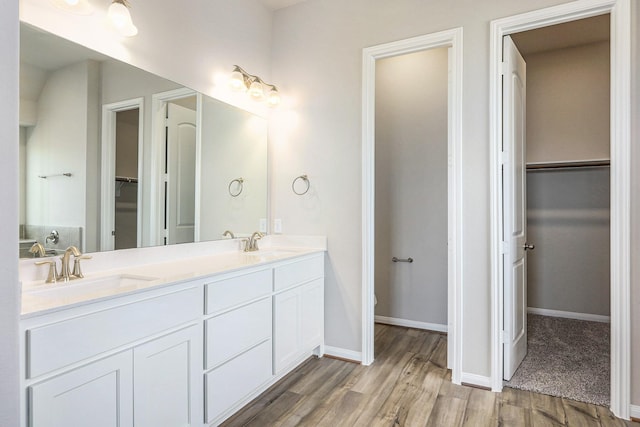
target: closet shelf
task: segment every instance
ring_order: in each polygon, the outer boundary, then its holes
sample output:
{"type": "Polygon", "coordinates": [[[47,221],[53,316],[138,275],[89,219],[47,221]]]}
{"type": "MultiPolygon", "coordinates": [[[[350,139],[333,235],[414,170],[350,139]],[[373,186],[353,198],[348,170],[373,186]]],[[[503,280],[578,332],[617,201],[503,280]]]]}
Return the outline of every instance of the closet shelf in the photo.
{"type": "Polygon", "coordinates": [[[559,162],[550,162],[528,163],[526,167],[527,171],[561,169],[593,168],[596,167],[610,167],[610,159],[599,159],[597,160],[571,161],[559,162]]]}

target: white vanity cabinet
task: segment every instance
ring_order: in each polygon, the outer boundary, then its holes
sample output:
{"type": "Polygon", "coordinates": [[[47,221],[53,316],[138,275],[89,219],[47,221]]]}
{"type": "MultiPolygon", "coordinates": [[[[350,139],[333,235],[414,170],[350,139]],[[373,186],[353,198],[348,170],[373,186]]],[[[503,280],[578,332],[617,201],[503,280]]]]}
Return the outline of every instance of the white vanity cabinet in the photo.
{"type": "Polygon", "coordinates": [[[234,277],[219,279],[206,285],[205,354],[205,388],[206,392],[205,417],[207,423],[213,423],[229,415],[249,396],[272,378],[272,268],[262,270],[234,277]]]}
{"type": "Polygon", "coordinates": [[[154,292],[150,295],[118,298],[110,302],[92,304],[30,319],[24,320],[24,379],[27,395],[27,421],[22,425],[34,427],[135,426],[200,426],[202,422],[201,390],[202,342],[201,310],[202,304],[202,285],[192,287],[180,286],[178,290],[154,292]]]}
{"type": "Polygon", "coordinates": [[[306,356],[316,349],[318,355],[323,355],[324,333],[324,260],[322,256],[317,256],[274,267],[274,374],[280,374],[295,365],[302,358],[306,356]]]}
{"type": "MultiPolygon", "coordinates": [[[[21,321],[22,386],[23,390],[21,427],[177,427],[218,425],[313,354],[322,355],[324,342],[324,252],[316,251],[212,274],[185,282],[169,282],[134,293],[117,295],[66,306],[62,304],[50,311],[27,315],[21,321]]],[[[245,260],[264,255],[240,255],[238,259],[245,260]]]]}

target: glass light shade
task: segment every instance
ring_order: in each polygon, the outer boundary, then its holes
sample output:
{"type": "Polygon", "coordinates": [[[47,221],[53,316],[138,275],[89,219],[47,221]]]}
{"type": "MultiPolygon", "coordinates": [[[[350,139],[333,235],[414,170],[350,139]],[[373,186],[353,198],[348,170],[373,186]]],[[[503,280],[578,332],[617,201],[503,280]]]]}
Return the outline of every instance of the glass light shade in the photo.
{"type": "Polygon", "coordinates": [[[272,88],[269,92],[267,96],[267,102],[270,107],[274,107],[280,104],[281,99],[278,91],[274,88],[272,88]]]}
{"type": "Polygon", "coordinates": [[[121,34],[124,36],[129,37],[135,36],[138,32],[137,27],[133,24],[128,7],[122,3],[115,1],[109,6],[108,12],[108,16],[112,24],[117,30],[121,34]]]}
{"type": "Polygon", "coordinates": [[[65,0],[66,3],[71,6],[74,6],[78,5],[79,1],[80,0],[65,0]]]}
{"type": "Polygon", "coordinates": [[[254,81],[251,85],[249,89],[249,95],[255,100],[262,100],[264,97],[264,92],[262,84],[258,81],[254,81]]]}
{"type": "Polygon", "coordinates": [[[235,71],[231,73],[231,74],[229,82],[231,88],[235,91],[244,91],[247,89],[244,82],[244,77],[242,73],[238,71],[235,71]]]}
{"type": "Polygon", "coordinates": [[[119,30],[120,30],[126,27],[130,24],[132,24],[130,13],[128,9],[124,4],[120,3],[114,1],[109,7],[108,12],[108,16],[112,24],[119,30]]]}

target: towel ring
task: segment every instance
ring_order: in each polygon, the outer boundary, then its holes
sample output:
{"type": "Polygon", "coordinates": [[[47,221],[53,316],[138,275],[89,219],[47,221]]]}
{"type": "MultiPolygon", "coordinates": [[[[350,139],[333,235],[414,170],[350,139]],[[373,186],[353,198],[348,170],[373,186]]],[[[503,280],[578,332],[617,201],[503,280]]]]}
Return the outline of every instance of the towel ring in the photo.
{"type": "Polygon", "coordinates": [[[292,191],[297,195],[301,195],[299,196],[306,194],[309,190],[310,186],[310,182],[307,175],[305,174],[297,177],[293,180],[292,185],[292,191]],[[306,187],[304,191],[298,192],[296,189],[296,184],[300,179],[306,183],[306,187]]]}
{"type": "Polygon", "coordinates": [[[242,193],[243,189],[243,184],[244,180],[241,176],[240,178],[234,179],[229,183],[228,189],[229,193],[232,197],[236,197],[238,196],[242,193]],[[232,189],[233,183],[237,183],[237,191],[234,192],[232,189]]]}

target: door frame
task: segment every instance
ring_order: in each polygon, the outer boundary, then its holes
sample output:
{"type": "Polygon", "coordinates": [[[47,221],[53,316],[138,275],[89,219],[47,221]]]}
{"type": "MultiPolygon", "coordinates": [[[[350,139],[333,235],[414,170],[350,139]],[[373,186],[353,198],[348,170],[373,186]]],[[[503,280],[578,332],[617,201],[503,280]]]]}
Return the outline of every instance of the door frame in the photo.
{"type": "MultiPolygon", "coordinates": [[[[149,227],[150,233],[149,246],[163,245],[164,229],[164,185],[165,181],[163,169],[164,161],[166,114],[166,104],[173,100],[194,96],[198,96],[197,92],[188,88],[181,88],[158,93],[152,95],[152,109],[151,113],[152,135],[151,153],[150,206],[149,227]]],[[[200,151],[200,122],[201,116],[196,111],[196,177],[199,177],[199,163],[198,158],[200,151]]],[[[196,200],[196,228],[199,219],[198,210],[198,204],[196,200]]],[[[196,199],[198,198],[198,188],[196,188],[196,199]]]]}
{"type": "MultiPolygon", "coordinates": [[[[115,228],[115,191],[116,139],[116,120],[118,112],[139,109],[138,136],[138,183],[143,175],[144,131],[144,98],[140,97],[123,101],[102,105],[101,166],[101,204],[100,251],[112,250],[116,247],[112,232],[115,228]]],[[[142,188],[140,184],[137,193],[137,247],[141,247],[142,241],[142,188]]]]}
{"type": "Polygon", "coordinates": [[[362,220],[362,365],[370,365],[374,359],[374,315],[375,197],[375,69],[377,60],[430,49],[444,47],[449,47],[448,122],[448,313],[448,364],[452,371],[452,381],[457,384],[461,382],[462,362],[462,230],[462,163],[461,159],[462,145],[462,73],[463,29],[459,27],[445,31],[389,43],[363,49],[362,180],[362,220]]]}
{"type": "Polygon", "coordinates": [[[630,18],[630,0],[578,0],[569,3],[492,21],[490,33],[490,106],[491,192],[491,343],[491,381],[493,391],[501,391],[503,386],[502,375],[503,364],[502,341],[504,300],[503,295],[503,243],[501,239],[503,190],[501,173],[502,161],[501,147],[502,143],[502,37],[510,34],[610,13],[611,19],[611,214],[611,410],[618,417],[628,420],[630,411],[630,353],[631,349],[630,322],[630,184],[630,129],[631,109],[630,86],[631,79],[630,18]]]}

